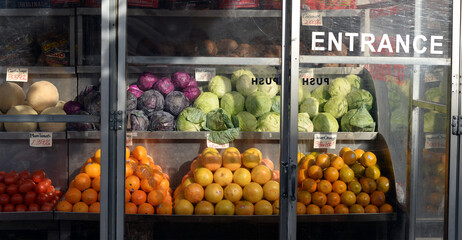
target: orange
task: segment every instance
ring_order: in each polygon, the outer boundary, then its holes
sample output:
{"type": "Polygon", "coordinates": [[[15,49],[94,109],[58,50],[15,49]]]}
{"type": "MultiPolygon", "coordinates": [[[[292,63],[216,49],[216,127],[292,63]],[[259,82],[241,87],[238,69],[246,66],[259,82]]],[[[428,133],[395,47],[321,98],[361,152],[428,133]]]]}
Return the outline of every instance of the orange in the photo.
{"type": "Polygon", "coordinates": [[[75,188],[69,188],[64,197],[66,201],[67,201],[72,204],[74,204],[81,201],[81,191],[79,189],[75,188]]]}
{"type": "Polygon", "coordinates": [[[340,204],[341,199],[339,194],[335,192],[332,192],[327,195],[327,204],[333,207],[338,206],[336,205],[340,204]]]}
{"type": "Polygon", "coordinates": [[[377,190],[379,191],[383,191],[381,192],[387,193],[389,189],[390,185],[388,178],[382,176],[377,179],[376,178],[377,190]]]}
{"type": "Polygon", "coordinates": [[[91,179],[89,175],[85,173],[80,173],[75,177],[74,182],[74,184],[75,188],[80,189],[78,190],[83,191],[85,190],[91,186],[91,179]]]}
{"type": "Polygon", "coordinates": [[[328,155],[323,153],[324,154],[319,154],[316,158],[316,165],[320,167],[322,168],[320,169],[324,169],[330,166],[330,160],[328,155]]]}
{"type": "Polygon", "coordinates": [[[316,160],[315,156],[311,155],[305,155],[301,160],[298,165],[298,167],[303,169],[307,169],[312,166],[316,164],[316,160]]]}
{"type": "Polygon", "coordinates": [[[215,206],[215,214],[218,215],[234,215],[235,208],[233,203],[231,201],[227,200],[220,200],[215,206]]]}
{"type": "Polygon", "coordinates": [[[125,213],[128,214],[136,214],[138,212],[138,208],[135,204],[131,202],[127,202],[125,205],[125,213]]]}
{"type": "MultiPolygon", "coordinates": [[[[135,170],[137,165],[138,165],[138,161],[137,159],[133,157],[128,157],[130,158],[126,160],[126,164],[127,162],[131,167],[133,171],[135,170]]],[[[128,177],[127,175],[126,177],[128,177]]]]}
{"type": "Polygon", "coordinates": [[[380,169],[379,169],[376,164],[375,166],[371,166],[366,168],[365,172],[365,176],[374,180],[378,179],[379,178],[381,173],[380,174],[380,169]]]}
{"type": "Polygon", "coordinates": [[[262,165],[257,165],[259,166],[254,167],[251,172],[251,177],[252,181],[257,183],[263,185],[267,182],[272,179],[272,172],[270,168],[266,166],[262,165]]]}
{"type": "Polygon", "coordinates": [[[362,189],[362,185],[357,181],[353,181],[348,184],[348,190],[352,191],[354,194],[358,194],[360,193],[362,189]]]}
{"type": "Polygon", "coordinates": [[[365,193],[366,192],[362,192],[357,195],[356,200],[357,204],[362,205],[360,206],[366,207],[370,202],[370,198],[369,194],[365,193]]]}
{"type": "Polygon", "coordinates": [[[353,192],[349,191],[345,191],[345,192],[341,194],[341,202],[346,206],[350,206],[356,203],[356,196],[353,192]]]}
{"type": "Polygon", "coordinates": [[[211,170],[207,168],[203,167],[195,169],[194,174],[194,178],[195,182],[205,187],[213,182],[213,174],[211,170]]]}
{"type": "Polygon", "coordinates": [[[163,202],[165,203],[161,203],[158,207],[157,205],[156,212],[156,214],[163,215],[171,215],[172,213],[172,205],[173,204],[169,203],[163,202]]]}
{"type": "Polygon", "coordinates": [[[296,204],[296,208],[297,214],[306,214],[307,210],[305,205],[302,203],[301,202],[297,202],[296,204]]]}
{"type": "Polygon", "coordinates": [[[100,204],[99,202],[95,202],[93,203],[89,206],[89,210],[88,210],[89,212],[98,213],[100,212],[100,204]]]}
{"type": "Polygon", "coordinates": [[[263,198],[263,190],[260,184],[253,182],[250,183],[244,186],[243,191],[243,198],[248,201],[252,203],[255,203],[259,201],[263,198]]]}
{"type": "Polygon", "coordinates": [[[379,191],[375,191],[371,194],[370,199],[371,203],[379,207],[385,204],[385,194],[383,192],[379,191]]]}
{"type": "Polygon", "coordinates": [[[154,208],[151,204],[147,203],[143,203],[138,206],[138,209],[137,213],[140,214],[154,214],[154,208]]]}
{"type": "Polygon", "coordinates": [[[302,183],[302,189],[311,193],[315,192],[317,188],[317,185],[316,181],[310,178],[305,179],[302,183]]]}
{"type": "Polygon", "coordinates": [[[195,183],[194,178],[192,177],[188,177],[190,178],[187,178],[183,181],[182,186],[183,189],[187,187],[189,184],[194,183],[195,183]]]}
{"type": "Polygon", "coordinates": [[[241,159],[244,166],[251,169],[259,165],[262,160],[262,154],[259,149],[253,148],[249,148],[251,149],[247,149],[243,154],[241,159]]]}
{"type": "Polygon", "coordinates": [[[354,204],[350,206],[349,211],[351,213],[364,213],[365,211],[363,207],[364,206],[362,206],[358,204],[354,204]]]}
{"type": "Polygon", "coordinates": [[[240,168],[236,170],[233,175],[233,182],[236,183],[242,187],[246,185],[251,182],[251,175],[250,171],[244,168],[240,168]]]}
{"type": "Polygon", "coordinates": [[[73,212],[88,212],[89,208],[87,204],[83,202],[78,202],[73,205],[73,212]]]}
{"type": "Polygon", "coordinates": [[[332,183],[336,181],[339,177],[339,173],[337,169],[333,167],[328,167],[324,172],[324,178],[330,182],[332,183]]]}
{"type": "Polygon", "coordinates": [[[357,149],[353,151],[355,152],[356,155],[358,161],[359,160],[365,152],[361,149],[357,149]]]}
{"type": "Polygon", "coordinates": [[[382,205],[379,209],[380,213],[391,213],[393,212],[393,208],[390,204],[386,203],[382,205]]]}
{"type": "Polygon", "coordinates": [[[221,167],[222,165],[222,158],[219,153],[209,151],[201,154],[201,162],[203,166],[211,171],[215,171],[221,167]]]}
{"type": "Polygon", "coordinates": [[[194,211],[195,215],[214,215],[214,208],[213,204],[207,201],[201,201],[196,204],[195,209],[194,211]]]}
{"type": "Polygon", "coordinates": [[[333,192],[335,192],[339,194],[341,194],[347,190],[347,185],[342,181],[338,180],[336,181],[332,184],[332,188],[333,192]]]}
{"type": "Polygon", "coordinates": [[[141,190],[137,190],[133,192],[131,196],[131,201],[137,205],[139,205],[146,202],[147,197],[145,192],[141,190]]]}
{"type": "Polygon", "coordinates": [[[317,188],[318,192],[323,192],[321,193],[327,194],[331,192],[332,190],[332,185],[329,181],[325,180],[321,180],[317,185],[317,188]]]}
{"type": "Polygon", "coordinates": [[[321,167],[320,167],[316,165],[309,167],[308,170],[308,177],[309,177],[315,180],[320,179],[322,178],[323,174],[321,167]]]}
{"type": "Polygon", "coordinates": [[[339,155],[341,157],[342,157],[344,153],[348,151],[352,151],[352,149],[348,147],[344,147],[340,150],[339,155]]]}
{"type": "Polygon", "coordinates": [[[149,155],[145,157],[140,160],[139,159],[139,164],[145,164],[151,167],[151,169],[154,169],[155,167],[155,165],[151,156],[149,156],[149,155]]]}
{"type": "Polygon", "coordinates": [[[141,189],[146,192],[150,192],[154,190],[157,186],[158,185],[156,181],[153,177],[148,177],[150,178],[145,178],[141,180],[140,185],[141,189]]]}
{"type": "Polygon", "coordinates": [[[332,206],[328,205],[324,205],[321,209],[320,212],[321,210],[321,214],[334,214],[334,208],[332,206]]]}
{"type": "Polygon", "coordinates": [[[131,194],[129,190],[127,189],[125,189],[125,203],[128,203],[129,202],[131,198],[131,194]]]}
{"type": "Polygon", "coordinates": [[[377,162],[377,159],[374,153],[370,152],[366,152],[361,156],[360,160],[361,164],[365,167],[370,167],[374,166],[377,162]]]}
{"type": "Polygon", "coordinates": [[[240,200],[243,194],[241,186],[235,183],[232,183],[225,187],[224,191],[224,195],[225,199],[230,201],[234,203],[240,200]]]}
{"type": "Polygon", "coordinates": [[[332,158],[331,163],[331,167],[333,167],[338,170],[342,169],[344,165],[344,161],[341,157],[337,156],[336,156],[332,158]]]}
{"type": "Polygon", "coordinates": [[[365,169],[363,165],[358,162],[357,162],[352,165],[351,164],[351,169],[352,169],[356,178],[360,178],[364,176],[365,172],[365,169]]]}
{"type": "Polygon", "coordinates": [[[126,158],[127,160],[130,156],[130,151],[128,147],[126,147],[126,158]]]}
{"type": "Polygon", "coordinates": [[[125,184],[125,188],[129,190],[131,192],[133,192],[139,189],[140,187],[140,180],[137,176],[133,175],[127,178],[126,177],[125,184]]]}
{"type": "Polygon", "coordinates": [[[255,207],[255,215],[272,215],[273,213],[273,207],[271,203],[269,201],[265,200],[261,200],[257,202],[254,207],[255,207]]]}
{"type": "Polygon", "coordinates": [[[310,193],[306,191],[301,191],[297,192],[297,201],[303,203],[305,205],[307,205],[311,203],[311,193],[310,193]]]}
{"type": "Polygon", "coordinates": [[[132,152],[132,156],[139,160],[140,160],[147,156],[147,150],[142,146],[137,146],[132,152]]]}
{"type": "Polygon", "coordinates": [[[216,183],[212,183],[205,188],[204,195],[205,199],[209,202],[213,204],[215,204],[222,200],[223,199],[224,191],[222,187],[218,184],[216,183]]]}
{"type": "Polygon", "coordinates": [[[316,192],[312,194],[312,203],[320,207],[324,206],[327,202],[327,197],[324,193],[320,192],[316,192]]]}
{"type": "Polygon", "coordinates": [[[321,212],[321,211],[320,207],[314,204],[311,204],[307,206],[306,209],[306,213],[309,214],[320,214],[321,212]]]}
{"type": "Polygon", "coordinates": [[[366,214],[367,213],[379,213],[379,208],[377,206],[370,204],[368,205],[364,208],[366,214]]]}
{"type": "Polygon", "coordinates": [[[141,179],[142,179],[154,176],[153,175],[153,171],[151,167],[149,165],[145,164],[138,164],[136,168],[134,174],[140,178],[141,179]]]}
{"type": "Polygon", "coordinates": [[[96,163],[90,163],[86,165],[84,171],[90,178],[94,178],[98,176],[100,176],[101,167],[100,164],[96,163]]]}
{"type": "Polygon", "coordinates": [[[297,183],[299,183],[299,184],[303,182],[306,178],[306,173],[307,169],[301,168],[299,168],[297,172],[297,183]]]}
{"type": "Polygon", "coordinates": [[[169,190],[170,186],[169,182],[168,180],[164,178],[158,185],[158,189],[166,192],[169,190]]]}
{"type": "Polygon", "coordinates": [[[91,189],[88,189],[83,192],[81,197],[83,202],[87,204],[87,205],[91,205],[92,203],[97,202],[97,197],[98,193],[93,189],[89,188],[91,189]]]}
{"type": "Polygon", "coordinates": [[[355,152],[350,150],[350,151],[345,152],[342,156],[343,159],[345,164],[350,165],[354,164],[356,161],[357,160],[355,152]]]}
{"type": "Polygon", "coordinates": [[[64,201],[61,201],[57,204],[56,209],[57,211],[68,212],[72,212],[73,208],[73,205],[67,201],[66,200],[62,200],[64,201]]]}
{"type": "Polygon", "coordinates": [[[269,181],[263,185],[263,198],[269,201],[274,201],[278,199],[279,199],[279,194],[280,188],[279,183],[273,180],[271,180],[269,181]]]}
{"type": "Polygon", "coordinates": [[[339,176],[340,180],[345,181],[343,182],[348,183],[354,180],[354,173],[352,169],[347,166],[344,166],[340,171],[339,176]]]}
{"type": "Polygon", "coordinates": [[[273,213],[278,215],[279,213],[279,199],[273,202],[273,213]]]}
{"type": "Polygon", "coordinates": [[[222,155],[222,161],[223,167],[224,167],[232,171],[234,171],[240,168],[242,164],[241,157],[241,155],[238,149],[233,147],[226,148],[222,155]]]}
{"type": "Polygon", "coordinates": [[[214,174],[214,182],[215,182],[221,186],[224,187],[232,183],[233,178],[233,174],[231,170],[223,167],[216,170],[214,174]]]}
{"type": "Polygon", "coordinates": [[[192,203],[185,199],[181,199],[175,204],[174,209],[175,214],[186,215],[192,215],[194,212],[194,207],[192,203]]]}
{"type": "Polygon", "coordinates": [[[160,205],[164,200],[164,196],[162,192],[159,190],[154,190],[148,193],[147,200],[151,205],[156,206],[160,205]]]}
{"type": "Polygon", "coordinates": [[[185,199],[192,203],[197,203],[203,199],[204,195],[204,190],[202,186],[200,184],[196,183],[192,183],[188,185],[184,190],[185,199]]]}
{"type": "Polygon", "coordinates": [[[376,183],[373,179],[369,178],[361,178],[360,180],[361,186],[364,192],[368,193],[372,193],[373,192],[376,190],[376,183]]]}
{"type": "Polygon", "coordinates": [[[91,188],[93,188],[95,191],[99,192],[100,190],[100,176],[95,177],[92,181],[91,188]]]}
{"type": "Polygon", "coordinates": [[[349,212],[349,208],[346,206],[342,204],[338,204],[334,209],[335,214],[348,214],[349,212]]]}
{"type": "Polygon", "coordinates": [[[98,149],[95,153],[93,158],[93,162],[99,163],[100,165],[101,161],[101,149],[98,149]]]}
{"type": "Polygon", "coordinates": [[[235,207],[235,214],[238,215],[254,215],[254,206],[251,202],[243,200],[236,202],[235,207]]]}

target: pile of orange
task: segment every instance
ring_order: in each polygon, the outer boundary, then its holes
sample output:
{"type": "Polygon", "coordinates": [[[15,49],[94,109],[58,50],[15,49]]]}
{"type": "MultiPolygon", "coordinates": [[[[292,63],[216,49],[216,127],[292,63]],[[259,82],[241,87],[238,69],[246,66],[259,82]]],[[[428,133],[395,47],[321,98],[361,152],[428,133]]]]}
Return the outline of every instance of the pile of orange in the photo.
{"type": "MultiPolygon", "coordinates": [[[[172,214],[172,201],[171,194],[172,190],[169,183],[169,176],[162,172],[162,168],[154,163],[153,159],[147,154],[147,150],[141,146],[136,146],[132,152],[127,148],[126,153],[125,199],[125,213],[130,214],[172,214]]],[[[99,212],[100,200],[100,171],[101,151],[97,150],[94,156],[88,160],[82,167],[80,172],[71,183],[62,201],[57,204],[57,211],[75,212],[99,212]]]]}
{"type": "Polygon", "coordinates": [[[444,211],[443,207],[445,198],[444,196],[445,192],[445,180],[447,160],[445,151],[441,151],[440,149],[427,149],[423,149],[422,177],[423,183],[419,186],[421,186],[422,196],[424,196],[421,200],[424,206],[424,212],[432,216],[442,216],[444,211]]]}
{"type": "Polygon", "coordinates": [[[333,214],[362,213],[378,213],[393,212],[393,207],[387,203],[385,193],[388,192],[390,185],[388,178],[381,176],[380,171],[375,154],[371,152],[365,152],[360,149],[353,150],[347,147],[343,147],[339,153],[340,155],[314,152],[307,155],[299,154],[297,177],[298,186],[297,209],[297,214],[333,214]]]}
{"type": "Polygon", "coordinates": [[[191,215],[270,215],[279,213],[279,172],[274,170],[274,165],[271,160],[262,158],[262,154],[257,148],[250,148],[241,154],[238,149],[231,147],[224,150],[221,155],[216,149],[211,148],[207,148],[191,163],[190,170],[183,178],[181,185],[177,187],[174,193],[174,214],[191,215]]]}

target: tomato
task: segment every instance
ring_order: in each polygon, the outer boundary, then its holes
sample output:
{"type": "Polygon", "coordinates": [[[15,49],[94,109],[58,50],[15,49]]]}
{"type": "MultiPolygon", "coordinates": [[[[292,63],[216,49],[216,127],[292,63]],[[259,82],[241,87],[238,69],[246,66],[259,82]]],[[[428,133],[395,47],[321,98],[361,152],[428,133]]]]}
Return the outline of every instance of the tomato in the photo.
{"type": "Polygon", "coordinates": [[[15,208],[15,206],[13,204],[9,203],[7,204],[3,207],[3,211],[6,212],[14,212],[15,208]]]}
{"type": "Polygon", "coordinates": [[[2,194],[6,192],[6,184],[4,183],[0,183],[0,194],[2,194]]]}
{"type": "Polygon", "coordinates": [[[6,190],[6,191],[10,196],[17,193],[18,191],[18,186],[16,184],[12,184],[8,186],[6,190]]]}
{"type": "Polygon", "coordinates": [[[32,174],[32,178],[35,183],[38,183],[45,179],[45,172],[42,170],[37,170],[32,174]]]}
{"type": "Polygon", "coordinates": [[[7,185],[15,184],[19,179],[19,175],[13,175],[15,174],[11,175],[7,174],[4,179],[4,183],[7,185]]]}
{"type": "Polygon", "coordinates": [[[4,205],[8,203],[9,203],[10,199],[10,196],[8,194],[2,193],[4,194],[0,194],[0,204],[4,205]]]}
{"type": "Polygon", "coordinates": [[[31,203],[28,207],[28,211],[40,211],[40,207],[39,205],[35,203],[31,203]]]}
{"type": "Polygon", "coordinates": [[[45,182],[45,185],[48,187],[52,185],[52,183],[51,179],[47,178],[46,178],[41,182],[45,182]]]}
{"type": "Polygon", "coordinates": [[[31,191],[30,191],[26,193],[25,192],[24,198],[24,202],[26,205],[30,205],[30,204],[34,203],[37,195],[35,192],[31,191]]]}
{"type": "Polygon", "coordinates": [[[57,204],[58,200],[54,199],[51,201],[49,202],[54,206],[57,204]]]}
{"type": "Polygon", "coordinates": [[[54,199],[58,201],[59,201],[60,197],[59,196],[55,194],[55,198],[54,199]]]}
{"type": "Polygon", "coordinates": [[[12,195],[10,199],[10,202],[16,205],[24,203],[23,202],[23,196],[21,194],[17,193],[13,195],[12,195]]]}
{"type": "Polygon", "coordinates": [[[0,204],[0,212],[4,211],[3,210],[3,205],[0,204]]]}
{"type": "Polygon", "coordinates": [[[48,195],[45,193],[41,193],[37,195],[35,202],[40,205],[41,205],[48,201],[48,195]]]}
{"type": "Polygon", "coordinates": [[[47,186],[45,184],[47,183],[43,182],[39,182],[35,187],[35,189],[34,189],[37,194],[42,193],[46,193],[47,191],[47,186]]]}
{"type": "Polygon", "coordinates": [[[47,200],[48,198],[47,202],[48,202],[52,201],[55,197],[55,193],[51,192],[45,194],[47,194],[47,200]]]}
{"type": "Polygon", "coordinates": [[[31,173],[29,171],[25,170],[23,170],[20,174],[19,172],[19,176],[22,178],[27,179],[31,179],[31,173]]]}
{"type": "Polygon", "coordinates": [[[56,190],[55,193],[55,195],[59,197],[60,199],[63,194],[62,191],[58,190],[56,190]]]}
{"type": "Polygon", "coordinates": [[[56,190],[55,190],[54,186],[51,185],[47,187],[47,193],[51,193],[55,194],[56,190]]]}
{"type": "Polygon", "coordinates": [[[17,212],[25,212],[27,210],[27,206],[23,204],[18,204],[20,205],[16,205],[15,210],[17,212]]]}
{"type": "Polygon", "coordinates": [[[52,211],[54,206],[52,203],[49,203],[48,202],[44,203],[41,207],[41,211],[52,211]]]}
{"type": "Polygon", "coordinates": [[[36,185],[34,181],[30,179],[26,179],[22,184],[20,184],[18,189],[20,193],[24,193],[23,194],[30,191],[34,190],[35,186],[36,185]]]}
{"type": "Polygon", "coordinates": [[[0,172],[0,182],[1,184],[4,180],[6,173],[7,172],[0,172]]]}

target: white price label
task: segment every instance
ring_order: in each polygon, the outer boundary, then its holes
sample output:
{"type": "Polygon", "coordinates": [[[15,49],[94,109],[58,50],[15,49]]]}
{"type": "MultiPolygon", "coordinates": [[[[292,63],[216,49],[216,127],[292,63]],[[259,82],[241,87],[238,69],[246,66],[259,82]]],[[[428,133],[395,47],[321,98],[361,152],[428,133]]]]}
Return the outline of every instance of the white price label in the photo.
{"type": "Polygon", "coordinates": [[[7,68],[7,76],[6,81],[13,82],[27,82],[28,80],[28,69],[26,68],[7,68]]]}
{"type": "Polygon", "coordinates": [[[446,138],[444,134],[426,134],[425,137],[425,147],[426,149],[437,148],[442,148],[442,149],[446,148],[446,138]]]}
{"type": "Polygon", "coordinates": [[[133,136],[137,136],[137,133],[135,132],[127,132],[126,135],[126,144],[127,148],[129,146],[133,146],[133,136]]]}
{"type": "Polygon", "coordinates": [[[322,16],[320,12],[306,12],[308,13],[303,13],[302,18],[302,25],[305,26],[322,26],[323,24],[322,16]]]}
{"type": "Polygon", "coordinates": [[[196,81],[201,82],[206,82],[211,80],[216,74],[216,69],[214,68],[196,68],[195,71],[195,77],[196,81]]]}
{"type": "Polygon", "coordinates": [[[224,149],[229,148],[229,143],[223,144],[218,144],[213,142],[209,140],[209,134],[207,134],[207,147],[217,149],[224,149]]]}
{"type": "Polygon", "coordinates": [[[303,81],[303,85],[308,85],[308,81],[309,82],[311,78],[314,78],[314,69],[310,69],[308,70],[304,70],[304,72],[300,73],[300,78],[303,78],[301,79],[305,81],[303,81]]]}
{"type": "Polygon", "coordinates": [[[30,147],[52,147],[52,133],[50,132],[30,132],[30,147]]]}
{"type": "Polygon", "coordinates": [[[436,77],[435,76],[435,75],[431,73],[425,73],[425,80],[423,81],[428,82],[437,82],[440,80],[436,77]]]}
{"type": "Polygon", "coordinates": [[[316,149],[322,148],[331,149],[335,149],[336,147],[336,139],[337,135],[335,134],[315,134],[314,137],[314,146],[312,146],[316,149]]]}

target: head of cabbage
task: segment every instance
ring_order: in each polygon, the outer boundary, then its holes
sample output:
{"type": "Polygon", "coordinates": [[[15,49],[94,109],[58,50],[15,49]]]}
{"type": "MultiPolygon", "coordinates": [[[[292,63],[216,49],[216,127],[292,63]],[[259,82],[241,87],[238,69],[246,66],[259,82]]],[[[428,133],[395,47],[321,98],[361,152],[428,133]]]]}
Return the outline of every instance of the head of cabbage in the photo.
{"type": "Polygon", "coordinates": [[[250,113],[245,111],[241,111],[235,116],[238,118],[240,130],[243,131],[256,131],[257,127],[257,120],[254,115],[253,115],[250,113]]]}
{"type": "Polygon", "coordinates": [[[272,80],[270,84],[266,84],[266,81],[264,84],[258,85],[258,91],[264,93],[269,97],[272,98],[278,94],[280,90],[280,86],[275,82],[273,81],[272,80]]]}
{"type": "Polygon", "coordinates": [[[358,76],[353,74],[349,74],[351,75],[347,75],[345,78],[350,84],[350,85],[352,88],[353,90],[353,88],[360,89],[362,81],[361,77],[358,76]]]}
{"type": "Polygon", "coordinates": [[[299,111],[301,113],[308,113],[312,118],[316,116],[319,112],[319,101],[315,98],[313,97],[309,97],[304,100],[300,106],[299,111]]]}
{"type": "Polygon", "coordinates": [[[232,75],[230,80],[231,80],[232,87],[235,88],[236,86],[237,81],[240,77],[244,75],[248,75],[251,79],[256,77],[254,75],[250,70],[243,69],[239,69],[239,70],[234,71],[232,75]]]}
{"type": "Polygon", "coordinates": [[[353,89],[346,97],[346,101],[347,99],[349,109],[358,109],[363,103],[368,111],[372,109],[373,100],[373,97],[371,93],[366,90],[362,89],[353,89]]]}
{"type": "Polygon", "coordinates": [[[193,105],[195,107],[200,109],[205,113],[207,113],[215,109],[219,108],[219,106],[220,106],[218,97],[214,93],[208,92],[204,92],[200,94],[200,95],[195,101],[193,105]]]}
{"type": "Polygon", "coordinates": [[[341,122],[341,130],[345,132],[373,132],[375,129],[375,125],[376,125],[372,117],[367,110],[364,104],[359,108],[357,109],[353,109],[349,111],[342,117],[341,122]]]}
{"type": "Polygon", "coordinates": [[[207,113],[206,118],[205,124],[202,125],[204,129],[210,131],[208,138],[212,142],[220,144],[224,144],[234,140],[239,134],[239,122],[236,116],[230,116],[224,109],[218,108],[207,113]]]}
{"type": "Polygon", "coordinates": [[[341,118],[348,110],[348,103],[344,96],[334,96],[328,100],[324,106],[324,112],[329,113],[334,117],[337,118],[341,118]]]}
{"type": "Polygon", "coordinates": [[[259,117],[266,113],[271,111],[272,104],[272,100],[265,94],[260,92],[256,92],[249,96],[248,96],[245,102],[245,106],[246,110],[258,118],[259,117]]]}
{"type": "Polygon", "coordinates": [[[213,77],[209,83],[208,86],[208,90],[218,96],[218,98],[222,98],[226,93],[231,92],[232,88],[230,79],[224,76],[216,75],[218,76],[213,77]]]}
{"type": "Polygon", "coordinates": [[[339,126],[337,119],[334,118],[331,114],[327,113],[319,113],[313,120],[314,127],[314,131],[317,132],[338,132],[339,126]]]}
{"type": "Polygon", "coordinates": [[[255,77],[252,73],[252,75],[248,74],[243,74],[237,79],[236,84],[236,90],[244,96],[248,96],[257,91],[258,90],[258,86],[257,84],[253,84],[253,79],[255,79],[255,77]]]}
{"type": "Polygon", "coordinates": [[[245,98],[238,92],[233,91],[229,93],[227,93],[221,98],[220,103],[220,107],[222,108],[231,115],[235,115],[244,110],[245,98]]]}
{"type": "Polygon", "coordinates": [[[313,132],[314,128],[313,124],[308,113],[304,112],[305,113],[299,113],[298,116],[298,131],[301,132],[313,132]]]}
{"type": "Polygon", "coordinates": [[[299,91],[298,102],[300,105],[306,98],[311,97],[311,94],[309,85],[303,84],[303,79],[301,78],[300,77],[298,87],[299,91]]]}
{"type": "Polygon", "coordinates": [[[200,131],[202,127],[202,123],[205,121],[206,115],[203,111],[197,108],[189,107],[183,110],[178,116],[176,122],[177,130],[180,131],[200,131]]]}
{"type": "Polygon", "coordinates": [[[271,111],[274,112],[280,113],[280,109],[281,105],[280,106],[281,100],[281,99],[280,95],[276,95],[276,96],[272,98],[272,102],[271,111]]]}
{"type": "Polygon", "coordinates": [[[319,112],[324,111],[324,107],[325,103],[329,100],[331,96],[328,91],[329,87],[328,85],[321,85],[316,88],[311,92],[311,96],[317,99],[319,103],[319,112]]]}
{"type": "Polygon", "coordinates": [[[351,86],[347,79],[343,78],[336,78],[330,83],[328,91],[331,96],[346,96],[351,90],[351,86]]]}
{"type": "Polygon", "coordinates": [[[260,132],[279,132],[280,130],[280,114],[275,112],[269,112],[258,118],[257,125],[257,131],[260,132]]]}

